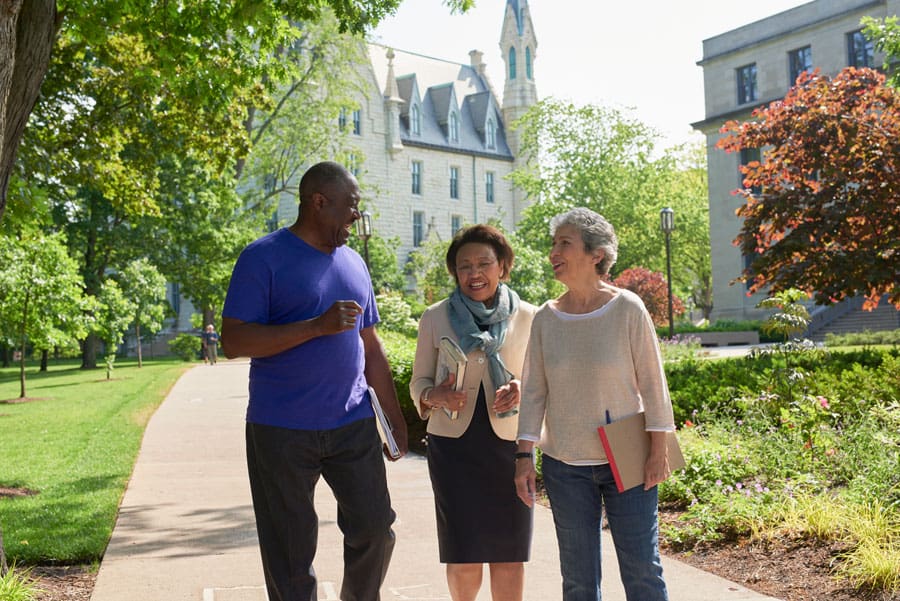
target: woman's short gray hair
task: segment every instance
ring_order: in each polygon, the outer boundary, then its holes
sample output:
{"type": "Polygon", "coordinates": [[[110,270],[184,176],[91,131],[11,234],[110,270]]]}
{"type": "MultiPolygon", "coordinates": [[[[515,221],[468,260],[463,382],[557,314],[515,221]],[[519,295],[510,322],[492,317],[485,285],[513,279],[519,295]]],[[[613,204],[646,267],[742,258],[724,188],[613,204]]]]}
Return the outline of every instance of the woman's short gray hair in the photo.
{"type": "Polygon", "coordinates": [[[550,222],[550,233],[553,238],[560,226],[572,226],[580,232],[586,251],[591,252],[597,249],[604,250],[604,257],[596,266],[597,274],[606,276],[617,260],[618,240],[613,227],[606,219],[599,214],[589,209],[582,207],[577,207],[565,213],[554,216],[550,222]]]}

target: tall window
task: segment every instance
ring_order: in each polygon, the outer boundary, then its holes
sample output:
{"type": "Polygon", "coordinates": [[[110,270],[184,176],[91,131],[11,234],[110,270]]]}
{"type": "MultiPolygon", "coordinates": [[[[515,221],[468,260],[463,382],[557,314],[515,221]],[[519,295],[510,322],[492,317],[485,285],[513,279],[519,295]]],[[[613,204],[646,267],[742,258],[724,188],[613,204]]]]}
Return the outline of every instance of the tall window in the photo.
{"type": "Polygon", "coordinates": [[[486,135],[486,147],[493,150],[496,146],[496,126],[492,117],[487,120],[486,135]]]}
{"type": "Polygon", "coordinates": [[[508,59],[509,77],[510,80],[516,79],[516,53],[514,47],[510,47],[508,55],[508,59]]]}
{"type": "Polygon", "coordinates": [[[413,246],[417,247],[421,246],[424,240],[424,212],[418,211],[413,212],[413,246]]]}
{"type": "Polygon", "coordinates": [[[412,165],[411,192],[417,195],[421,194],[422,163],[418,161],[413,161],[412,165]]]}
{"type": "Polygon", "coordinates": [[[756,63],[748,65],[744,66],[737,69],[738,104],[745,104],[757,100],[757,72],[756,63]]]}
{"type": "MultiPolygon", "coordinates": [[[[758,162],[761,160],[761,154],[759,149],[755,148],[742,148],[740,151],[740,164],[743,166],[755,161],[758,162]]],[[[759,195],[762,191],[761,187],[757,186],[751,187],[751,192],[755,195],[759,195]]],[[[742,188],[744,186],[743,181],[744,177],[742,173],[739,172],[739,184],[742,188]]]]}
{"type": "Polygon", "coordinates": [[[347,123],[347,111],[345,108],[341,108],[339,115],[338,124],[340,130],[345,130],[347,123]]]}
{"type": "Polygon", "coordinates": [[[450,167],[450,197],[453,199],[459,199],[459,167],[450,167]]]}
{"type": "Polygon", "coordinates": [[[355,153],[351,153],[347,155],[347,164],[345,165],[350,172],[355,176],[359,176],[360,169],[359,166],[359,157],[355,153]]]}
{"type": "Polygon", "coordinates": [[[793,86],[799,76],[803,73],[812,71],[812,60],[811,47],[808,46],[788,52],[789,61],[790,79],[789,85],[793,86]]]}
{"type": "Polygon", "coordinates": [[[530,47],[526,47],[525,55],[526,63],[526,76],[529,80],[533,79],[532,66],[532,57],[530,47]]]}
{"type": "Polygon", "coordinates": [[[486,203],[494,203],[494,172],[486,172],[485,177],[485,186],[486,203]]]}
{"type": "Polygon", "coordinates": [[[847,34],[848,60],[848,65],[854,67],[868,67],[870,68],[874,66],[874,50],[873,43],[865,38],[861,30],[858,30],[847,34]]]}
{"type": "Polygon", "coordinates": [[[361,110],[353,110],[353,135],[361,135],[361,110]]]}
{"type": "Polygon", "coordinates": [[[450,113],[449,120],[449,138],[451,142],[459,142],[459,122],[457,113],[454,111],[450,113]]]}
{"type": "Polygon", "coordinates": [[[458,215],[451,215],[451,235],[455,235],[462,227],[462,216],[458,215]]]}
{"type": "Polygon", "coordinates": [[[414,104],[410,110],[410,125],[411,133],[417,136],[421,135],[421,123],[420,110],[417,104],[414,104]]]}

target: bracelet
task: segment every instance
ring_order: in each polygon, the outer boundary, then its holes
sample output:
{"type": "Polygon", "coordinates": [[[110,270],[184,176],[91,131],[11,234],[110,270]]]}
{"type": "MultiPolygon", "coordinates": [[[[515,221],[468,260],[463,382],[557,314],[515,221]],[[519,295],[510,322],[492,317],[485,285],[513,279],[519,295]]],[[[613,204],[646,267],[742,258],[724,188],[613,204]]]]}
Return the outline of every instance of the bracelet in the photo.
{"type": "Polygon", "coordinates": [[[515,460],[527,458],[532,458],[533,456],[532,452],[528,451],[524,451],[526,452],[516,452],[515,455],[515,460]]]}

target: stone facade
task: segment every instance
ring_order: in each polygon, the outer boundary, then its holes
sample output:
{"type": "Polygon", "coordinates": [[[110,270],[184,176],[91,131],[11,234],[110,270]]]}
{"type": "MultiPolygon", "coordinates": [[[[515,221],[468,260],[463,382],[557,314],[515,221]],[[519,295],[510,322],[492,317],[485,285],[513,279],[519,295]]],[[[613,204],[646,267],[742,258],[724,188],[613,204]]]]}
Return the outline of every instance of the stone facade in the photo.
{"type": "MultiPolygon", "coordinates": [[[[703,41],[703,59],[697,63],[703,68],[705,99],[705,119],[692,125],[706,135],[707,145],[710,223],[713,281],[713,319],[759,319],[764,313],[755,307],[764,295],[748,296],[745,285],[731,282],[741,274],[745,260],[739,249],[732,244],[740,229],[740,222],[734,213],[742,200],[731,193],[742,186],[739,169],[741,158],[738,154],[728,154],[716,148],[721,125],[729,119],[748,120],[753,109],[782,98],[791,87],[791,57],[805,51],[812,67],[832,76],[851,64],[850,49],[852,33],[861,30],[860,21],[864,15],[879,18],[897,14],[900,0],[816,0],[703,41]],[[739,82],[751,64],[755,67],[755,97],[739,104],[739,82]]],[[[870,52],[868,66],[880,68],[885,57],[876,52],[870,52]]]]}
{"type": "MultiPolygon", "coordinates": [[[[527,0],[507,0],[500,40],[501,57],[506,67],[502,105],[487,77],[482,52],[471,50],[468,63],[453,62],[374,44],[367,45],[369,62],[358,67],[364,89],[359,96],[360,109],[347,117],[351,144],[357,151],[355,164],[347,166],[355,172],[363,191],[364,205],[373,215],[373,226],[378,237],[399,239],[398,263],[402,266],[414,250],[432,235],[446,241],[463,225],[498,220],[509,232],[514,229],[525,207],[524,193],[514,188],[507,176],[518,166],[516,134],[509,131],[508,124],[526,112],[537,100],[533,71],[537,46],[527,0]]],[[[284,197],[278,209],[278,225],[290,223],[297,217],[296,199],[284,197]]]]}

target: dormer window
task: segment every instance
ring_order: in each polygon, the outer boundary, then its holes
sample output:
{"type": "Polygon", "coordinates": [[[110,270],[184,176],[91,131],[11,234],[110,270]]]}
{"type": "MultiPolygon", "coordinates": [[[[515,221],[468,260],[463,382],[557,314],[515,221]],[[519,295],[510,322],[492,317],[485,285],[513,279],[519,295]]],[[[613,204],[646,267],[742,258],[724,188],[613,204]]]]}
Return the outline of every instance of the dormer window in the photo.
{"type": "Polygon", "coordinates": [[[486,128],[485,134],[486,140],[486,147],[493,150],[496,146],[496,126],[493,118],[488,118],[486,128]]]}
{"type": "Polygon", "coordinates": [[[415,104],[410,108],[410,129],[412,134],[417,136],[421,135],[421,116],[419,106],[415,104]]]}
{"type": "Polygon", "coordinates": [[[516,79],[516,53],[514,47],[510,47],[508,55],[508,59],[509,79],[512,80],[516,79]]]}
{"type": "Polygon", "coordinates": [[[459,121],[457,113],[455,111],[450,113],[449,117],[448,132],[449,140],[452,142],[459,142],[459,121]]]}

